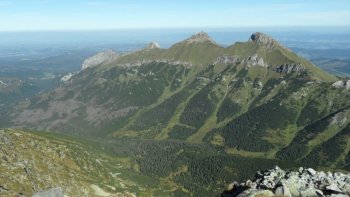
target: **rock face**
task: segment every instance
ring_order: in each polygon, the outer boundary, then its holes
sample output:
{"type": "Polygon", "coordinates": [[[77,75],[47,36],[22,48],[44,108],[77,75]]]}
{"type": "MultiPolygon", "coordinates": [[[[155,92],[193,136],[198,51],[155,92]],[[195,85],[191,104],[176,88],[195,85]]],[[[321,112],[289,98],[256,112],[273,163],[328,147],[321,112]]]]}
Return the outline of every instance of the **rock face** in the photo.
{"type": "Polygon", "coordinates": [[[350,80],[346,80],[348,81],[338,81],[332,84],[332,86],[336,88],[350,90],[350,80]]]}
{"type": "Polygon", "coordinates": [[[106,62],[111,61],[117,58],[118,56],[116,52],[110,49],[96,54],[93,56],[88,58],[83,62],[82,67],[83,70],[87,68],[97,66],[101,64],[106,62]]]}
{"type": "Polygon", "coordinates": [[[7,84],[1,80],[0,79],[0,84],[4,86],[8,86],[8,84],[7,84]]]}
{"type": "Polygon", "coordinates": [[[287,197],[298,196],[350,196],[350,174],[344,174],[339,172],[333,173],[330,172],[326,173],[322,171],[318,172],[311,168],[305,169],[301,167],[298,171],[292,171],[288,172],[283,170],[276,166],[275,168],[262,172],[258,171],[253,182],[249,180],[240,184],[236,183],[233,183],[232,189],[223,193],[221,197],[233,197],[237,196],[239,197],[272,196],[283,196],[287,197]]]}
{"type": "Polygon", "coordinates": [[[187,43],[192,43],[205,42],[209,42],[215,44],[215,42],[207,33],[203,32],[200,32],[192,36],[186,40],[184,41],[187,43]]]}
{"type": "Polygon", "coordinates": [[[156,60],[144,59],[146,60],[138,61],[131,63],[118,64],[119,66],[126,67],[138,67],[145,64],[154,63],[164,63],[174,65],[184,65],[190,67],[194,66],[193,65],[192,63],[184,61],[175,61],[168,59],[154,59],[156,60]]]}
{"type": "Polygon", "coordinates": [[[264,63],[264,61],[262,57],[260,57],[256,54],[253,55],[248,57],[244,62],[248,67],[255,66],[269,67],[268,66],[268,65],[264,63]]]}
{"type": "Polygon", "coordinates": [[[273,70],[279,73],[283,74],[287,74],[293,72],[302,72],[306,70],[306,68],[300,64],[282,64],[282,65],[275,67],[273,70]]]}
{"type": "Polygon", "coordinates": [[[148,44],[146,48],[147,49],[156,49],[160,48],[160,45],[159,44],[155,42],[152,42],[148,44]]]}
{"type": "Polygon", "coordinates": [[[237,63],[239,62],[239,58],[238,56],[234,56],[225,55],[218,57],[214,62],[213,64],[232,64],[237,63]]]}
{"type": "Polygon", "coordinates": [[[258,44],[264,45],[270,48],[274,48],[277,44],[278,46],[278,42],[269,36],[265,34],[260,32],[256,32],[251,35],[249,40],[254,42],[258,44]]]}
{"type": "Polygon", "coordinates": [[[75,73],[69,73],[65,75],[61,78],[62,83],[63,82],[65,82],[69,80],[73,77],[75,73]]]}
{"type": "Polygon", "coordinates": [[[44,191],[39,192],[33,195],[33,197],[64,197],[62,190],[60,187],[55,187],[57,188],[54,188],[44,191]]]}

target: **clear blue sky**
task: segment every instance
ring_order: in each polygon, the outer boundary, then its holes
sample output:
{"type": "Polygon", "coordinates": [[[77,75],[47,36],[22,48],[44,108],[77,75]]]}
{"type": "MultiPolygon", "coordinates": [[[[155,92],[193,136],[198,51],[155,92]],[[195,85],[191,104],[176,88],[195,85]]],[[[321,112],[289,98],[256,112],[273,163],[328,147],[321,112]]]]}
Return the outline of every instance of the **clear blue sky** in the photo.
{"type": "Polygon", "coordinates": [[[224,27],[250,27],[299,26],[350,26],[350,0],[0,0],[0,31],[43,30],[78,30],[111,29],[144,28],[173,28],[224,27]]]}

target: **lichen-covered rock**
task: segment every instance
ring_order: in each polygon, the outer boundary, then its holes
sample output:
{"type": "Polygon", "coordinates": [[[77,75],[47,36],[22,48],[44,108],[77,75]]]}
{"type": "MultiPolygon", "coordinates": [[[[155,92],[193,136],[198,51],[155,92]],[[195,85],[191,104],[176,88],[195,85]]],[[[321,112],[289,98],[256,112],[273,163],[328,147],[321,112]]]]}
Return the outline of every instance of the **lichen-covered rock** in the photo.
{"type": "Polygon", "coordinates": [[[275,191],[275,195],[277,196],[292,197],[292,193],[291,195],[289,188],[284,184],[282,184],[282,186],[277,187],[275,191]]]}
{"type": "Polygon", "coordinates": [[[33,195],[33,197],[62,197],[64,196],[61,188],[59,187],[55,187],[57,188],[52,188],[48,190],[42,191],[39,192],[33,195]]]}
{"type": "Polygon", "coordinates": [[[246,190],[237,196],[240,197],[270,197],[275,196],[273,192],[269,190],[261,190],[253,189],[250,189],[246,190]]]}
{"type": "Polygon", "coordinates": [[[287,197],[298,196],[308,197],[313,196],[350,196],[350,174],[325,172],[318,172],[311,168],[301,168],[297,171],[286,172],[278,167],[262,172],[257,172],[255,181],[247,181],[240,184],[236,183],[237,186],[232,187],[231,191],[227,191],[221,196],[228,197],[233,197],[237,196],[241,197],[252,196],[283,196],[287,197]]]}

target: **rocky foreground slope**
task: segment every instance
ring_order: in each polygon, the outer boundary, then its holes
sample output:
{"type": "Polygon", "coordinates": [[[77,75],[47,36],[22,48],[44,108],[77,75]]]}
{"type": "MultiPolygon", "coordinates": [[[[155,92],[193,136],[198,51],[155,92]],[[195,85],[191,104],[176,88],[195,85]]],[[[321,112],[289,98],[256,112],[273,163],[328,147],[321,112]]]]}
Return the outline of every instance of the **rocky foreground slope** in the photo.
{"type": "Polygon", "coordinates": [[[229,191],[223,192],[222,197],[247,197],[270,196],[283,196],[287,197],[296,196],[323,196],[344,197],[350,195],[350,174],[346,174],[339,172],[334,173],[330,172],[316,171],[311,168],[304,169],[301,166],[298,171],[285,171],[276,166],[275,168],[262,172],[258,171],[253,181],[249,180],[240,184],[236,182],[232,183],[229,187],[229,191]]]}
{"type": "Polygon", "coordinates": [[[70,141],[66,139],[45,137],[32,133],[9,129],[0,130],[0,197],[27,196],[34,196],[38,197],[49,196],[86,196],[135,196],[129,190],[137,191],[138,188],[143,189],[138,185],[136,190],[132,188],[137,184],[117,176],[123,174],[123,168],[119,162],[114,161],[112,166],[108,163],[113,161],[105,155],[91,150],[82,144],[77,142],[70,141]]]}

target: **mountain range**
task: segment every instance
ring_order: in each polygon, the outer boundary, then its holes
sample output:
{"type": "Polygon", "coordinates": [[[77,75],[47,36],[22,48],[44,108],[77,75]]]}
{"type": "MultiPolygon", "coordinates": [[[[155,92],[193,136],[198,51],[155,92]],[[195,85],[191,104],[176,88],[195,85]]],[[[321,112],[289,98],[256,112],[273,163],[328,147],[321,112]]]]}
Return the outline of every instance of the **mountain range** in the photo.
{"type": "Polygon", "coordinates": [[[227,47],[220,46],[203,31],[166,49],[153,42],[144,48],[131,53],[120,54],[110,50],[95,55],[84,62],[81,71],[69,75],[60,86],[50,91],[43,92],[30,99],[23,100],[7,111],[6,116],[1,117],[4,127],[54,132],[68,135],[89,137],[116,156],[127,156],[137,163],[137,171],[146,176],[156,177],[172,185],[171,191],[177,191],[181,194],[207,195],[220,190],[220,186],[233,177],[244,179],[257,169],[277,164],[288,168],[303,165],[319,168],[350,170],[350,81],[339,78],[322,70],[264,33],[253,33],[246,42],[238,42],[227,47]],[[128,142],[134,146],[124,145],[128,142]]]}

